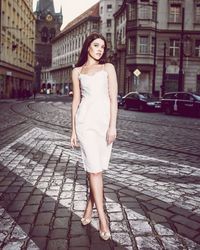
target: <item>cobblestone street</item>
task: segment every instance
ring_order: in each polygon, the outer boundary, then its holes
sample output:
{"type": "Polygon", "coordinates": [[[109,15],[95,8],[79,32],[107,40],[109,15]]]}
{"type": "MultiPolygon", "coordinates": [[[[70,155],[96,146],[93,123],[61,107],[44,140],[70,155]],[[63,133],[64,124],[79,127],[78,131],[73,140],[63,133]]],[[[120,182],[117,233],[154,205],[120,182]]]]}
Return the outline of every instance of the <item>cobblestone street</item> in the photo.
{"type": "Polygon", "coordinates": [[[109,220],[112,237],[107,243],[99,239],[97,213],[94,209],[94,218],[89,226],[83,227],[80,222],[87,199],[88,189],[87,177],[82,167],[79,149],[70,149],[70,100],[63,96],[40,96],[36,100],[16,101],[8,101],[0,100],[0,135],[1,139],[0,156],[0,250],[14,250],[23,249],[34,250],[38,249],[57,250],[87,250],[91,249],[100,250],[118,250],[122,249],[135,250],[200,250],[200,244],[200,118],[173,116],[167,116],[161,113],[150,113],[119,110],[118,121],[118,138],[114,145],[110,167],[104,176],[105,190],[105,207],[109,220]]]}

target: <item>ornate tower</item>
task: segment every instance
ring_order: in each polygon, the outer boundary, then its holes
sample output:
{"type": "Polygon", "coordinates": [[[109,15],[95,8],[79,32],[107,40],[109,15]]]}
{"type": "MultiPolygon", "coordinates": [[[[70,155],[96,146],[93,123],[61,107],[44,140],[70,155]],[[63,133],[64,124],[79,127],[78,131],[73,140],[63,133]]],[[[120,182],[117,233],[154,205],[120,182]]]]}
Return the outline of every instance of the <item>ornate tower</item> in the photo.
{"type": "Polygon", "coordinates": [[[35,46],[36,58],[36,80],[35,78],[36,84],[36,88],[39,89],[40,85],[40,71],[42,67],[50,67],[51,65],[52,51],[52,46],[51,42],[54,37],[60,32],[60,28],[62,24],[63,19],[62,12],[62,8],[59,13],[56,13],[55,10],[53,0],[38,0],[35,12],[34,12],[36,19],[36,42],[35,46]]]}

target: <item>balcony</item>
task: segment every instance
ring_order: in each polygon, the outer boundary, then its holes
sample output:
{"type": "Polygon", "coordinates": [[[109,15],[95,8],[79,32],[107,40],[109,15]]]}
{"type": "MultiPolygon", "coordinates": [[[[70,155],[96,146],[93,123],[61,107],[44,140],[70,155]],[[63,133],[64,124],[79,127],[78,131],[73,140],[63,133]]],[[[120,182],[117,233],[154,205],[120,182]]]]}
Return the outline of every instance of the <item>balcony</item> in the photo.
{"type": "Polygon", "coordinates": [[[154,63],[153,55],[149,54],[136,54],[131,55],[127,55],[126,58],[126,63],[130,65],[132,64],[137,65],[148,65],[153,67],[154,63]]]}

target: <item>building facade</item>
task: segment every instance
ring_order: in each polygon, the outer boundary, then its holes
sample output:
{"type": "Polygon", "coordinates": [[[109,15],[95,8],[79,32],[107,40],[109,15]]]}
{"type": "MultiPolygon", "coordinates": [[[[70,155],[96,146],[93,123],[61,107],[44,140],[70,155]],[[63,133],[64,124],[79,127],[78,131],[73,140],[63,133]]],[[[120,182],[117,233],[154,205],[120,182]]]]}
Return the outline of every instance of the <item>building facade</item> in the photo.
{"type": "Polygon", "coordinates": [[[119,10],[115,15],[115,22],[116,26],[115,39],[116,65],[119,73],[124,72],[123,76],[119,75],[120,86],[120,90],[123,94],[134,90],[146,92],[150,92],[156,95],[162,94],[168,91],[184,90],[189,91],[200,91],[200,78],[199,74],[200,66],[200,42],[199,38],[200,30],[200,0],[125,0],[119,10]],[[123,27],[126,26],[126,37],[123,36],[123,27]]]}
{"type": "Polygon", "coordinates": [[[71,73],[72,69],[77,61],[80,52],[85,39],[90,33],[95,32],[99,32],[103,34],[107,41],[108,45],[108,57],[109,61],[114,62],[114,41],[115,27],[113,14],[119,9],[122,3],[122,0],[100,0],[99,2],[90,8],[85,12],[81,15],[76,18],[64,28],[64,29],[53,41],[52,68],[43,69],[42,80],[44,82],[50,82],[52,87],[52,91],[65,93],[69,92],[72,87],[71,84],[71,73]]]}
{"type": "Polygon", "coordinates": [[[33,14],[32,7],[32,0],[12,0],[14,1],[6,0],[1,0],[0,3],[0,89],[1,97],[13,98],[21,96],[24,91],[31,93],[34,77],[34,56],[35,48],[34,50],[35,28],[35,18],[33,14]]]}
{"type": "Polygon", "coordinates": [[[76,18],[71,22],[63,29],[61,33],[56,36],[52,43],[52,67],[48,68],[42,70],[42,81],[50,84],[51,90],[58,93],[68,93],[72,88],[71,72],[76,63],[84,41],[89,34],[93,32],[99,32],[99,25],[100,21],[99,12],[99,3],[97,3],[82,14],[76,18]]]}
{"type": "MultiPolygon", "coordinates": [[[[36,73],[35,80],[36,87],[39,91],[41,84],[41,70],[50,67],[52,63],[52,41],[56,35],[60,32],[60,28],[63,21],[62,10],[61,8],[59,13],[56,13],[55,10],[53,0],[38,0],[37,3],[36,9],[34,13],[36,18],[36,40],[35,44],[36,56],[36,60],[35,71],[36,73]]],[[[47,89],[48,86],[43,87],[47,89]]],[[[42,83],[45,84],[47,83],[42,83]]]]}
{"type": "Polygon", "coordinates": [[[114,42],[115,26],[114,13],[120,8],[122,4],[122,0],[100,0],[99,5],[100,24],[100,31],[105,38],[106,38],[108,47],[108,56],[112,56],[113,51],[114,47],[114,42]]]}

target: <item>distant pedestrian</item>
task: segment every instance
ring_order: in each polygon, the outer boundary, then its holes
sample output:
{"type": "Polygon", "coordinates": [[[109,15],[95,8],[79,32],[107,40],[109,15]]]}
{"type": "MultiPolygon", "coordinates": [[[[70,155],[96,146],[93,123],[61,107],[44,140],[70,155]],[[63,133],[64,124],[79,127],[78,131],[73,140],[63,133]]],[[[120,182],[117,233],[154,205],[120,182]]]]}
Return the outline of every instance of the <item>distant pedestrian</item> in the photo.
{"type": "Polygon", "coordinates": [[[35,88],[33,90],[33,94],[34,100],[36,97],[37,92],[35,88]]]}
{"type": "Polygon", "coordinates": [[[94,204],[95,204],[98,212],[99,220],[99,235],[104,240],[108,240],[111,236],[106,215],[104,211],[103,200],[103,171],[108,169],[112,146],[112,144],[116,137],[117,96],[117,82],[116,73],[113,65],[109,63],[105,63],[106,51],[106,41],[104,37],[97,33],[93,33],[86,38],[77,64],[72,73],[73,87],[72,118],[72,128],[71,143],[72,147],[77,146],[77,137],[80,142],[83,160],[84,169],[88,172],[90,187],[90,193],[81,223],[85,226],[91,222],[94,204]]]}

